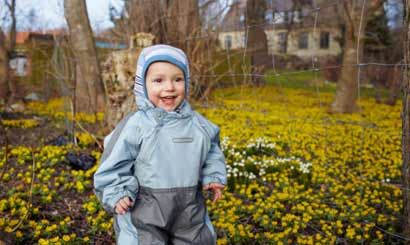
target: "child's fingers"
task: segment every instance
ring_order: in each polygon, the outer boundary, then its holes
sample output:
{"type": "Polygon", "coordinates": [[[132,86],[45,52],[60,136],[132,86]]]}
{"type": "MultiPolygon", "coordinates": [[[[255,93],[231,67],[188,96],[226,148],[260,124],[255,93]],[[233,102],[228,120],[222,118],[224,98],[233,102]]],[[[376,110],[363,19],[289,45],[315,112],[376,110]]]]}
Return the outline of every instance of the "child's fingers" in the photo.
{"type": "Polygon", "coordinates": [[[216,189],[215,187],[214,192],[213,202],[215,202],[221,198],[222,197],[222,193],[221,189],[217,188],[216,189]]]}
{"type": "Polygon", "coordinates": [[[114,211],[116,212],[114,213],[120,214],[124,214],[125,212],[125,211],[121,206],[117,204],[114,211]]]}
{"type": "Polygon", "coordinates": [[[224,188],[225,186],[223,184],[217,183],[211,183],[209,184],[211,188],[224,188]]]}
{"type": "Polygon", "coordinates": [[[127,197],[125,197],[122,199],[127,206],[130,207],[132,206],[132,203],[131,198],[127,197]]]}
{"type": "Polygon", "coordinates": [[[122,214],[124,214],[129,208],[130,207],[132,206],[132,203],[129,197],[127,197],[120,199],[117,203],[116,205],[117,213],[122,214]]]}
{"type": "Polygon", "coordinates": [[[221,188],[221,189],[225,187],[225,185],[218,183],[211,183],[203,185],[203,190],[207,190],[217,188],[221,188]]]}

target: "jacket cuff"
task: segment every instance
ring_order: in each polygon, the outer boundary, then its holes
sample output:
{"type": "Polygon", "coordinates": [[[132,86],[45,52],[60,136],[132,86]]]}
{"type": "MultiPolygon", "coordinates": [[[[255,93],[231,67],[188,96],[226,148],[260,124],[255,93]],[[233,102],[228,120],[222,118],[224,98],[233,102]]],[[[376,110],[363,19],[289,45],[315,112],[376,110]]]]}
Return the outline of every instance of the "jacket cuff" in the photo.
{"type": "Polygon", "coordinates": [[[106,202],[104,205],[104,208],[108,211],[112,213],[115,213],[115,206],[119,200],[123,198],[128,196],[129,197],[134,201],[136,198],[136,194],[128,190],[121,190],[112,195],[111,196],[106,202]]]}
{"type": "Polygon", "coordinates": [[[227,183],[226,179],[222,179],[218,177],[212,176],[207,176],[203,177],[202,181],[202,185],[205,185],[211,183],[218,183],[224,185],[228,184],[227,183]]]}

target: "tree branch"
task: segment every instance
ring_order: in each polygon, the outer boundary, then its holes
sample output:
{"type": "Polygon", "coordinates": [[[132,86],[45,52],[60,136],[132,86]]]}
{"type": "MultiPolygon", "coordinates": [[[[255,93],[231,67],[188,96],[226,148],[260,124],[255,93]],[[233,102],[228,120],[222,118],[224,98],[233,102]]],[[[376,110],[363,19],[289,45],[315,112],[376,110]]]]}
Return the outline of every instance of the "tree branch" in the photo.
{"type": "Polygon", "coordinates": [[[368,7],[368,11],[369,13],[373,13],[375,12],[381,8],[385,2],[385,0],[374,0],[372,1],[371,2],[369,9],[368,7]]]}

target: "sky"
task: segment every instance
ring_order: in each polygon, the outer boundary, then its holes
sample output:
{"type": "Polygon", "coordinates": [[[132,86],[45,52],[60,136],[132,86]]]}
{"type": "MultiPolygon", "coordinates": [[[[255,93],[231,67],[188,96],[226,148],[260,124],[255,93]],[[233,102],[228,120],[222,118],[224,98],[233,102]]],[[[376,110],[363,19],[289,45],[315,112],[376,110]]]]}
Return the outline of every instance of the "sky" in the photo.
{"type": "MultiPolygon", "coordinates": [[[[16,0],[17,4],[16,8],[18,28],[19,30],[31,28],[32,29],[52,29],[62,27],[66,25],[64,15],[63,0],[16,0]]],[[[87,8],[88,13],[92,27],[96,31],[112,26],[112,24],[109,19],[109,9],[110,5],[114,6],[115,8],[120,9],[122,5],[122,0],[86,0],[87,8]]],[[[7,13],[3,1],[0,0],[0,25],[4,27],[8,22],[3,18],[7,13]]]]}

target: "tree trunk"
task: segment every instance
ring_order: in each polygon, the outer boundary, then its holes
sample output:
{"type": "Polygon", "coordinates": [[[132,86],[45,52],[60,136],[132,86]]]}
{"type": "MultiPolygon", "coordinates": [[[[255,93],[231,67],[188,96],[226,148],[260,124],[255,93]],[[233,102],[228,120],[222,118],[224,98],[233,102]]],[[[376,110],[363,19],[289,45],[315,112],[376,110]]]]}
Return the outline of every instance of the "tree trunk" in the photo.
{"type": "Polygon", "coordinates": [[[343,18],[346,30],[344,38],[343,63],[342,65],[341,74],[337,83],[336,94],[334,101],[331,106],[331,111],[335,113],[352,113],[357,109],[356,102],[358,91],[358,68],[358,62],[360,62],[363,51],[363,46],[365,27],[368,21],[369,13],[373,14],[376,10],[382,6],[383,0],[379,0],[367,1],[363,0],[359,1],[348,0],[342,1],[340,7],[344,9],[343,14],[343,18]]]}
{"type": "MultiPolygon", "coordinates": [[[[8,57],[10,61],[16,45],[16,32],[17,32],[16,28],[17,24],[16,13],[16,0],[12,0],[9,5],[9,9],[12,21],[11,25],[8,52],[8,57]]],[[[9,74],[8,79],[8,84],[10,95],[8,99],[8,104],[12,104],[15,102],[17,95],[17,89],[16,80],[14,77],[10,76],[10,72],[9,74]]]]}
{"type": "Polygon", "coordinates": [[[12,105],[15,101],[17,96],[17,88],[16,81],[10,73],[9,62],[13,55],[16,43],[16,28],[17,24],[16,15],[16,0],[11,0],[10,2],[6,1],[5,3],[7,7],[10,14],[11,22],[11,27],[10,27],[8,43],[6,45],[6,39],[3,32],[0,27],[0,66],[2,66],[0,74],[4,74],[4,77],[0,77],[0,89],[3,91],[0,91],[0,98],[3,98],[8,105],[12,105]]]}
{"type": "Polygon", "coordinates": [[[410,56],[410,0],[406,0],[405,3],[405,24],[403,28],[404,30],[404,43],[403,47],[404,51],[404,60],[406,65],[404,68],[404,83],[403,81],[404,89],[403,107],[402,116],[402,150],[403,164],[402,168],[403,188],[402,187],[403,195],[404,226],[403,229],[404,237],[410,237],[410,202],[409,198],[410,183],[410,67],[409,69],[410,56]]]}
{"type": "Polygon", "coordinates": [[[255,74],[259,74],[263,73],[266,68],[271,66],[271,59],[268,54],[267,38],[265,31],[265,22],[266,0],[248,0],[246,4],[246,26],[250,26],[249,27],[247,31],[247,38],[246,45],[247,49],[251,56],[252,75],[252,80],[256,85],[260,85],[266,82],[264,80],[261,76],[254,76],[255,74]]]}
{"type": "Polygon", "coordinates": [[[8,52],[13,52],[15,48],[16,42],[16,28],[17,24],[16,15],[16,0],[11,0],[11,2],[9,3],[7,3],[8,9],[9,7],[10,16],[12,20],[11,25],[9,36],[10,36],[8,50],[10,51],[8,52]]]}
{"type": "Polygon", "coordinates": [[[8,53],[6,47],[5,40],[5,36],[2,30],[0,28],[0,101],[1,99],[0,104],[5,103],[7,102],[8,98],[8,90],[9,92],[8,84],[9,64],[8,53]]]}
{"type": "Polygon", "coordinates": [[[357,52],[356,41],[345,37],[345,45],[343,57],[343,63],[339,80],[337,84],[336,95],[335,100],[332,105],[332,112],[341,113],[350,113],[356,110],[356,102],[358,87],[357,75],[358,71],[358,66],[354,65],[357,59],[357,52]]]}
{"type": "Polygon", "coordinates": [[[75,102],[77,111],[93,113],[104,110],[106,102],[106,91],[101,77],[99,64],[93,36],[87,13],[85,0],[64,0],[64,7],[65,15],[69,28],[71,45],[73,52],[76,65],[76,81],[75,102]]]}
{"type": "Polygon", "coordinates": [[[389,96],[386,102],[386,104],[393,106],[395,105],[398,98],[399,98],[400,94],[401,85],[403,81],[403,73],[400,65],[396,65],[390,73],[389,80],[389,96]]]}

